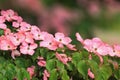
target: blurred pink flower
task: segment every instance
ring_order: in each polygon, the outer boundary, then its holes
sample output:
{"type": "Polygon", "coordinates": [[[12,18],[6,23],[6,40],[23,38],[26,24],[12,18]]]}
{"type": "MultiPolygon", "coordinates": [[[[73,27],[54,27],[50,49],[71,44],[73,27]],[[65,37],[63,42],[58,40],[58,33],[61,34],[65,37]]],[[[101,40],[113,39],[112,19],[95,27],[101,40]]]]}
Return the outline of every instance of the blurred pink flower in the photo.
{"type": "Polygon", "coordinates": [[[3,23],[0,23],[0,29],[6,29],[7,27],[7,25],[3,23]]]}
{"type": "Polygon", "coordinates": [[[50,77],[50,75],[48,71],[46,70],[44,70],[43,76],[43,80],[48,80],[48,77],[50,77]]]}
{"type": "Polygon", "coordinates": [[[60,54],[56,52],[56,54],[55,54],[57,59],[61,61],[63,64],[67,65],[67,62],[71,60],[71,58],[69,56],[68,58],[66,54],[60,54]]]}
{"type": "Polygon", "coordinates": [[[15,58],[15,56],[20,56],[22,54],[17,50],[12,50],[12,51],[11,55],[14,60],[15,58]]]}
{"type": "Polygon", "coordinates": [[[88,70],[88,76],[93,79],[95,78],[94,74],[91,72],[90,67],[88,70]]]}
{"type": "Polygon", "coordinates": [[[5,22],[5,18],[2,16],[0,16],[0,23],[4,23],[5,22]]]}
{"type": "Polygon", "coordinates": [[[80,34],[78,33],[76,33],[76,36],[77,40],[83,44],[83,40],[84,41],[80,34]]]}
{"type": "Polygon", "coordinates": [[[46,66],[46,62],[43,57],[39,57],[38,59],[39,61],[37,63],[39,66],[44,67],[46,66]]]}
{"type": "Polygon", "coordinates": [[[113,45],[113,51],[115,55],[115,56],[120,57],[120,45],[113,45]]]}
{"type": "Polygon", "coordinates": [[[32,67],[28,67],[27,70],[28,71],[30,75],[30,79],[32,79],[32,78],[35,74],[35,66],[30,66],[32,67]]]}

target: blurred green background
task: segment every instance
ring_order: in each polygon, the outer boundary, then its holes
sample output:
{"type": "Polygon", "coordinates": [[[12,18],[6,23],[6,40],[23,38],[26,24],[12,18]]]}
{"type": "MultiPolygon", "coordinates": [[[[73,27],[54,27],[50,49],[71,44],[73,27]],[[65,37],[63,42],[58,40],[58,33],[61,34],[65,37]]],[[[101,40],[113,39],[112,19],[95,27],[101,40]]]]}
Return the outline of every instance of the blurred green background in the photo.
{"type": "Polygon", "coordinates": [[[96,37],[100,37],[102,40],[111,44],[116,43],[120,43],[120,39],[119,35],[120,31],[120,0],[0,0],[0,9],[3,10],[12,9],[16,11],[21,16],[22,16],[25,21],[33,25],[35,25],[39,26],[41,30],[44,30],[52,33],[59,32],[57,31],[65,33],[67,35],[71,36],[73,39],[73,43],[77,43],[75,39],[75,33],[78,32],[80,33],[83,38],[89,38],[96,37]]]}

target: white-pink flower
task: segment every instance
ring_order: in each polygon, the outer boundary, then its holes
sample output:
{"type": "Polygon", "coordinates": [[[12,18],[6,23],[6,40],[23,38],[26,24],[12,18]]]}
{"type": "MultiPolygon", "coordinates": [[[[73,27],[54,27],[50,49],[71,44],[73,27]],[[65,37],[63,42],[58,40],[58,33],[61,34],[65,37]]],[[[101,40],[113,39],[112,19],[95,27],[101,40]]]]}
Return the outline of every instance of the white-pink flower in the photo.
{"type": "Polygon", "coordinates": [[[32,27],[31,25],[26,22],[21,22],[20,25],[20,30],[23,31],[30,31],[32,27]]]}
{"type": "Polygon", "coordinates": [[[3,50],[13,50],[17,48],[6,36],[1,36],[0,39],[0,49],[3,50]]]}
{"type": "Polygon", "coordinates": [[[23,43],[20,47],[20,51],[23,55],[24,54],[32,55],[36,52],[33,50],[37,48],[37,44],[36,43],[30,44],[29,44],[25,42],[23,42],[23,43]]]}
{"type": "Polygon", "coordinates": [[[25,35],[23,33],[19,32],[17,33],[16,33],[12,35],[11,34],[9,38],[12,43],[16,46],[20,45],[25,39],[25,35]]]}
{"type": "Polygon", "coordinates": [[[43,41],[40,42],[40,47],[45,47],[51,50],[56,50],[58,47],[58,41],[57,43],[52,34],[46,34],[46,35],[43,41]]]}
{"type": "Polygon", "coordinates": [[[55,34],[55,40],[57,41],[61,44],[68,45],[70,43],[71,43],[72,40],[70,39],[72,38],[66,37],[65,36],[63,33],[58,32],[56,33],[55,34]]]}

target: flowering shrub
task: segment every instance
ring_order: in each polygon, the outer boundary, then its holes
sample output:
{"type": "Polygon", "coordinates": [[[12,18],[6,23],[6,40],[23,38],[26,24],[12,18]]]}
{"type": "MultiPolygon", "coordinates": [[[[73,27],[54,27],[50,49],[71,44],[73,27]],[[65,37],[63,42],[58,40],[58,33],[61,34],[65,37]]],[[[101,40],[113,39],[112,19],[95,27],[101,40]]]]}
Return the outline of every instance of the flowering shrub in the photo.
{"type": "Polygon", "coordinates": [[[112,46],[104,42],[98,38],[88,39],[83,40],[79,33],[76,33],[76,37],[78,41],[82,44],[83,48],[79,50],[75,48],[75,45],[71,44],[72,40],[70,37],[66,37],[63,33],[58,32],[53,35],[47,32],[41,31],[37,26],[28,24],[28,23],[23,21],[23,20],[17,13],[12,10],[5,10],[7,11],[2,10],[1,12],[0,19],[0,80],[90,80],[94,79],[97,80],[107,80],[116,79],[116,80],[120,79],[120,60],[119,62],[120,54],[120,45],[116,45],[118,44],[112,46]]]}

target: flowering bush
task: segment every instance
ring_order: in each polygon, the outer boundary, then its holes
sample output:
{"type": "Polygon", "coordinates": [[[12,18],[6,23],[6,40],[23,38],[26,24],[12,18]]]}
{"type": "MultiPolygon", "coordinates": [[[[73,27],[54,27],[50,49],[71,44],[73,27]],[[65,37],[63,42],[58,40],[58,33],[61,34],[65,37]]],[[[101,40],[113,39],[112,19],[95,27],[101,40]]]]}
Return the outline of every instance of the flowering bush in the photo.
{"type": "Polygon", "coordinates": [[[58,32],[53,35],[47,32],[41,31],[37,26],[28,24],[28,23],[23,21],[23,20],[17,13],[12,10],[5,10],[7,11],[2,10],[1,12],[0,19],[0,80],[90,80],[94,79],[97,80],[111,80],[116,79],[116,80],[120,79],[120,60],[119,62],[120,54],[120,45],[116,45],[118,44],[112,46],[104,42],[98,38],[88,39],[82,39],[81,35],[78,33],[76,33],[76,38],[80,43],[83,47],[83,48],[79,50],[75,48],[75,45],[71,44],[72,40],[70,37],[66,37],[63,33],[58,32]]]}

